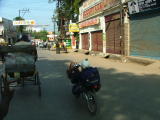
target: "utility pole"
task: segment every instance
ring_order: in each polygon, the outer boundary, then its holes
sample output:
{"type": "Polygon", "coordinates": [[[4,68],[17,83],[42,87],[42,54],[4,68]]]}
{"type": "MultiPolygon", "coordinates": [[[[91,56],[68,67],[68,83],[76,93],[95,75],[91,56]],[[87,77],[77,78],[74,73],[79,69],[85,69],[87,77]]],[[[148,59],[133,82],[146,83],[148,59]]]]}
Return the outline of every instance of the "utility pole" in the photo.
{"type": "Polygon", "coordinates": [[[19,10],[19,17],[21,17],[21,13],[23,13],[23,14],[22,18],[28,11],[29,13],[29,9],[21,9],[23,10],[19,10]]]}
{"type": "Polygon", "coordinates": [[[123,26],[124,28],[123,21],[123,5],[122,0],[119,1],[120,3],[119,2],[120,6],[120,34],[121,48],[121,54],[125,55],[124,54],[124,49],[123,51],[124,46],[124,42],[123,39],[124,41],[123,30],[123,26]]]}
{"type": "Polygon", "coordinates": [[[54,27],[54,41],[55,39],[55,25],[56,19],[54,15],[53,14],[52,20],[54,27]]]}

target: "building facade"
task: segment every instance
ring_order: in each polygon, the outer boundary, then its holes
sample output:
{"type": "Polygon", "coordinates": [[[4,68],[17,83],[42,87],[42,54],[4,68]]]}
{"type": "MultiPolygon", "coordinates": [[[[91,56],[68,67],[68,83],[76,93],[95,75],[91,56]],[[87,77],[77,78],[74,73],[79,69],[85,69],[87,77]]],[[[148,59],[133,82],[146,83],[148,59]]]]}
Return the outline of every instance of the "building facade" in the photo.
{"type": "Polygon", "coordinates": [[[12,25],[14,24],[13,23],[12,20],[7,19],[2,17],[0,17],[0,42],[5,42],[14,43],[12,42],[16,41],[17,37],[16,27],[12,25]]]}
{"type": "Polygon", "coordinates": [[[160,24],[160,1],[156,0],[99,0],[82,0],[79,10],[80,12],[79,16],[80,38],[80,49],[91,51],[100,52],[106,54],[115,54],[127,56],[135,56],[153,58],[160,59],[160,39],[159,41],[160,36],[159,32],[160,24]]]}
{"type": "Polygon", "coordinates": [[[80,8],[79,22],[80,32],[80,49],[84,49],[86,50],[100,52],[104,53],[119,54],[124,54],[124,50],[122,38],[122,28],[121,21],[120,4],[119,0],[86,0],[82,2],[80,8]]]}
{"type": "Polygon", "coordinates": [[[128,3],[129,14],[130,24],[130,56],[137,56],[151,58],[160,59],[160,36],[159,32],[160,28],[160,1],[158,0],[134,0],[129,2],[128,3]]]}

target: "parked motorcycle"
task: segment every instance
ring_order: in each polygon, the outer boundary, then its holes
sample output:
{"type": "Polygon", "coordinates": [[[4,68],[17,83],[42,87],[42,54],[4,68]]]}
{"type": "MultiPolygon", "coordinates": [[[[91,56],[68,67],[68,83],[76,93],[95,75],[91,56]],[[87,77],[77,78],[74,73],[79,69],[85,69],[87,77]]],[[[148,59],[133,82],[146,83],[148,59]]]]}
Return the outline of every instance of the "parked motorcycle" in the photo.
{"type": "Polygon", "coordinates": [[[101,86],[100,85],[100,78],[99,73],[97,69],[97,68],[90,67],[88,68],[82,69],[80,64],[75,63],[71,63],[67,70],[67,74],[73,85],[72,91],[75,96],[78,97],[80,96],[86,103],[89,111],[92,114],[96,114],[97,110],[97,106],[96,99],[95,100],[96,95],[95,93],[99,90],[101,86]]]}

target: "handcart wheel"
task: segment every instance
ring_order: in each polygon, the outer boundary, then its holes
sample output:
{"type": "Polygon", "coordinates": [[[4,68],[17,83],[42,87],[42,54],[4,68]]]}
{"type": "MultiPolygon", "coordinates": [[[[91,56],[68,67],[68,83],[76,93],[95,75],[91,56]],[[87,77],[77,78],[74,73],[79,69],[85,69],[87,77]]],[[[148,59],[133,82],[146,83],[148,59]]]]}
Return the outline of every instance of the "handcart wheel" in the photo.
{"type": "Polygon", "coordinates": [[[37,71],[34,76],[34,85],[37,85],[37,71]]]}
{"type": "Polygon", "coordinates": [[[9,91],[9,85],[7,81],[7,74],[5,72],[5,74],[1,76],[1,94],[3,98],[3,95],[8,93],[9,91]]]}
{"type": "Polygon", "coordinates": [[[4,79],[2,74],[1,79],[1,96],[5,95],[4,94],[4,79]]]}
{"type": "Polygon", "coordinates": [[[35,85],[38,85],[38,95],[41,96],[41,83],[39,78],[39,74],[40,73],[36,72],[35,77],[35,85]]]}
{"type": "Polygon", "coordinates": [[[34,80],[35,78],[34,84],[37,85],[38,85],[39,74],[40,73],[36,72],[34,78],[35,76],[34,80]]]}

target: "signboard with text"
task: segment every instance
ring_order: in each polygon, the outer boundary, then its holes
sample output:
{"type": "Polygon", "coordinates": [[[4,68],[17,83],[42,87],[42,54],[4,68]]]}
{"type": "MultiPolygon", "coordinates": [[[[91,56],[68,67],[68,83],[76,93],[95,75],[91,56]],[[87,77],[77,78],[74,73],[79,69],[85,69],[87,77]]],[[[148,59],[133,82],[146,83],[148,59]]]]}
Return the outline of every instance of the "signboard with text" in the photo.
{"type": "Polygon", "coordinates": [[[99,18],[94,18],[83,22],[79,24],[79,28],[82,28],[95,25],[99,24],[100,22],[99,18]]]}
{"type": "Polygon", "coordinates": [[[69,25],[69,32],[79,32],[79,28],[78,24],[74,23],[70,24],[69,25]]]}
{"type": "Polygon", "coordinates": [[[13,25],[17,26],[20,25],[35,25],[35,21],[33,20],[16,20],[18,21],[13,21],[13,25]]]}
{"type": "Polygon", "coordinates": [[[128,2],[129,12],[131,14],[133,14],[145,11],[151,10],[157,8],[159,8],[160,6],[160,0],[134,0],[130,2],[128,2]]]}
{"type": "Polygon", "coordinates": [[[66,46],[67,48],[71,48],[71,39],[65,39],[64,42],[66,42],[66,46]]]}

